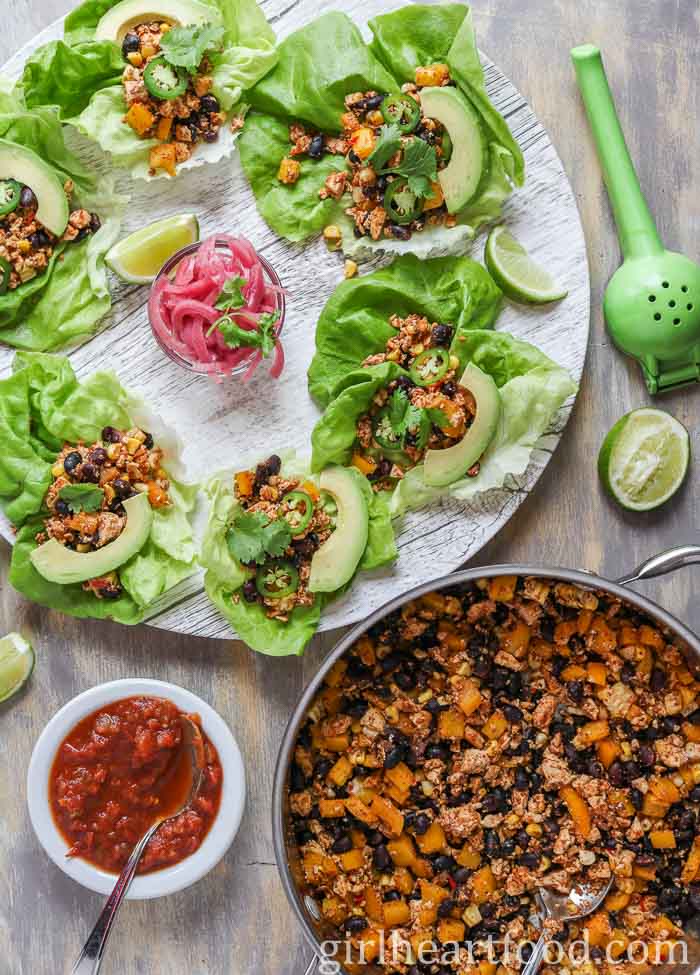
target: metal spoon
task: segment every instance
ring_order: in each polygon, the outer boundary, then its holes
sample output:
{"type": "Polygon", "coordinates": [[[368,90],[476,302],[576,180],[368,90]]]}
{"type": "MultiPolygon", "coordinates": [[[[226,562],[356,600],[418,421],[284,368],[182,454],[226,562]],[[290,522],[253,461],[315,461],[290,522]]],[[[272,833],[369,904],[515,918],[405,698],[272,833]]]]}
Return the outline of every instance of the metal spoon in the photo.
{"type": "Polygon", "coordinates": [[[163,824],[175,818],[188,808],[199,791],[205,764],[204,747],[200,729],[188,716],[181,715],[183,730],[183,746],[188,748],[192,767],[191,785],[187,798],[179,810],[157,821],[150,827],[136,845],[120,874],[111,893],[72,970],[72,975],[97,975],[101,966],[108,938],[122,902],[130,887],[143,853],[151,838],[163,824]]]}
{"type": "MultiPolygon", "coordinates": [[[[580,884],[573,888],[567,895],[559,894],[545,888],[539,888],[538,896],[544,912],[544,920],[573,921],[588,916],[598,908],[608,893],[612,883],[612,877],[602,889],[594,890],[587,884],[580,884]]],[[[543,925],[543,931],[530,957],[522,970],[521,975],[535,975],[541,964],[546,947],[550,940],[543,925]]]]}

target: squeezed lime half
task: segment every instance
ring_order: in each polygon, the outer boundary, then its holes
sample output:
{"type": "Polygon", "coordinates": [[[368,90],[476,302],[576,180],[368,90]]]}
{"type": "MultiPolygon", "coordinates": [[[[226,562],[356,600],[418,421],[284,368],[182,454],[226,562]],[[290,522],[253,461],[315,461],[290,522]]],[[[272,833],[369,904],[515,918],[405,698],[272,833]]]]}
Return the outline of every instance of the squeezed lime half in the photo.
{"type": "Polygon", "coordinates": [[[0,702],[8,700],[24,686],[34,670],[35,656],[31,645],[20,633],[12,632],[0,639],[0,702]]]}
{"type": "Polygon", "coordinates": [[[168,259],[180,249],[199,240],[199,224],[195,214],[182,214],[159,220],[134,232],[114,245],[108,252],[105,258],[107,265],[123,280],[132,284],[147,284],[153,281],[158,272],[168,259]]]}
{"type": "Polygon", "coordinates": [[[485,262],[491,276],[507,297],[515,302],[527,304],[545,304],[565,298],[568,292],[557,285],[549,273],[532,261],[524,247],[501,225],[491,231],[486,244],[485,253],[485,262]]]}
{"type": "Polygon", "coordinates": [[[654,509],[665,503],[678,491],[688,471],[690,459],[690,440],[688,432],[682,423],[666,412],[655,408],[641,408],[626,414],[614,425],[606,437],[599,453],[598,464],[599,473],[605,487],[615,500],[628,510],[645,511],[654,509]]]}

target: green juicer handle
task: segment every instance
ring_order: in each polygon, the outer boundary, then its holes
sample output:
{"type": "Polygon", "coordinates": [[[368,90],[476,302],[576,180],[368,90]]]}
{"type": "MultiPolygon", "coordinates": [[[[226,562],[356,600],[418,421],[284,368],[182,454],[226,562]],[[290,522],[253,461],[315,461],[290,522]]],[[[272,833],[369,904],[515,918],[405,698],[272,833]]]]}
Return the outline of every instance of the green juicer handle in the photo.
{"type": "Polygon", "coordinates": [[[579,86],[594,136],[617,226],[624,257],[629,258],[657,255],[664,251],[655,223],[641,190],[619,121],[603,64],[600,50],[593,45],[587,44],[573,49],[571,53],[579,86]]]}

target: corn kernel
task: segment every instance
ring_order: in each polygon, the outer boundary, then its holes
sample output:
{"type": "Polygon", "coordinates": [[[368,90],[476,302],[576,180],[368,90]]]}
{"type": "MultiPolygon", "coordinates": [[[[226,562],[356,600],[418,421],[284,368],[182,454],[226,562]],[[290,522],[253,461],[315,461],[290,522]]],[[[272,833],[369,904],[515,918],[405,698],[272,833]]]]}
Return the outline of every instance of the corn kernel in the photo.
{"type": "Polygon", "coordinates": [[[399,716],[397,708],[393,705],[391,705],[386,708],[385,714],[387,719],[391,721],[397,721],[399,716]]]}
{"type": "Polygon", "coordinates": [[[57,461],[51,469],[51,473],[54,478],[57,478],[61,476],[65,473],[64,466],[62,461],[57,461]]]}
{"type": "Polygon", "coordinates": [[[118,457],[121,447],[121,443],[111,443],[107,448],[107,454],[109,459],[112,460],[116,459],[118,457]]]}
{"type": "Polygon", "coordinates": [[[421,342],[411,347],[411,353],[415,356],[421,355],[424,350],[424,346],[421,342]]]}
{"type": "Polygon", "coordinates": [[[350,259],[345,261],[344,268],[344,276],[346,280],[353,277],[357,274],[358,270],[358,266],[356,262],[350,259]]]}
{"type": "Polygon", "coordinates": [[[459,367],[460,363],[459,358],[455,355],[450,355],[449,360],[449,369],[455,370],[459,367]]]}
{"type": "Polygon", "coordinates": [[[131,65],[135,67],[142,67],[144,59],[140,52],[131,52],[126,56],[131,65]]]}
{"type": "Polygon", "coordinates": [[[475,926],[481,922],[482,918],[478,905],[474,904],[470,904],[462,913],[462,918],[469,927],[475,926]]]}
{"type": "Polygon", "coordinates": [[[126,445],[128,453],[132,455],[136,452],[141,445],[140,441],[134,437],[128,437],[126,441],[126,445]]]}
{"type": "Polygon", "coordinates": [[[341,243],[342,239],[342,233],[339,227],[335,225],[327,225],[323,231],[323,236],[327,246],[331,250],[337,250],[341,243]]]}
{"type": "Polygon", "coordinates": [[[159,26],[161,33],[166,33],[172,29],[172,25],[168,23],[164,22],[162,22],[159,26]]]}
{"type": "Polygon", "coordinates": [[[367,120],[370,125],[375,126],[382,126],[385,122],[382,112],[378,110],[374,110],[367,115],[367,120]]]}
{"type": "Polygon", "coordinates": [[[81,543],[76,546],[77,551],[82,554],[86,553],[90,551],[90,545],[85,543],[81,543]]]}
{"type": "Polygon", "coordinates": [[[149,44],[144,45],[141,51],[142,56],[147,59],[153,57],[157,53],[156,48],[149,44]]]}
{"type": "Polygon", "coordinates": [[[27,240],[23,239],[18,242],[18,248],[20,252],[24,253],[28,253],[31,249],[31,243],[27,240]]]}
{"type": "Polygon", "coordinates": [[[540,824],[536,823],[531,823],[526,826],[525,830],[528,835],[534,837],[539,837],[543,835],[543,830],[540,824]]]}

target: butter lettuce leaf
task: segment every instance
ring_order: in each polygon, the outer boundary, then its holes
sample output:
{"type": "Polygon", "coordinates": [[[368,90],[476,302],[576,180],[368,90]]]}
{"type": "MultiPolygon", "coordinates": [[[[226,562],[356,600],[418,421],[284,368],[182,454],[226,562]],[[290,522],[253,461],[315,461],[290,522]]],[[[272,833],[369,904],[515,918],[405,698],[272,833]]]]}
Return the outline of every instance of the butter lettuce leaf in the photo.
{"type": "Polygon", "coordinates": [[[349,372],[355,372],[367,357],[385,351],[386,342],[397,332],[388,322],[393,314],[404,317],[410,314],[425,316],[429,321],[454,326],[454,335],[451,350],[465,367],[466,361],[463,333],[471,329],[490,329],[495,322],[502,306],[502,294],[482,265],[465,257],[448,257],[422,261],[412,255],[403,255],[385,268],[341,283],[323,308],[316,329],[316,351],[308,372],[309,392],[323,406],[328,404],[339,381],[349,372]]]}
{"type": "MultiPolygon", "coordinates": [[[[127,624],[142,621],[150,604],[195,570],[195,548],[191,523],[197,488],[171,479],[171,506],[154,510],[150,535],[142,550],[119,569],[124,592],[117,600],[100,600],[77,584],[63,585],[49,582],[37,573],[29,558],[36,546],[35,535],[42,527],[43,500],[51,479],[51,467],[62,444],[97,440],[105,424],[127,429],[135,423],[133,395],[125,390],[113,372],[98,372],[79,383],[67,358],[42,353],[20,353],[15,357],[12,376],[0,381],[0,434],[4,447],[0,457],[0,505],[11,522],[19,529],[13,549],[9,578],[15,588],[32,601],[80,617],[110,618],[127,624]]],[[[177,468],[177,459],[162,441],[158,443],[165,449],[164,462],[165,469],[177,468]]]]}

